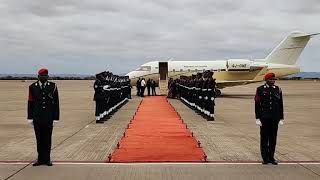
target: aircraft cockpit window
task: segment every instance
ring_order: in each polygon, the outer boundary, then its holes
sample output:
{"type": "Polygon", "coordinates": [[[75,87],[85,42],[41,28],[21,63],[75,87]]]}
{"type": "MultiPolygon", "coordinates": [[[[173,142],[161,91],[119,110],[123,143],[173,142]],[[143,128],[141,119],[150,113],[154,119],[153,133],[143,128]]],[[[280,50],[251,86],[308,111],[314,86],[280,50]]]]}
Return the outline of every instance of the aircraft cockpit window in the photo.
{"type": "Polygon", "coordinates": [[[137,71],[151,71],[151,66],[141,66],[137,69],[135,70],[137,71]]]}

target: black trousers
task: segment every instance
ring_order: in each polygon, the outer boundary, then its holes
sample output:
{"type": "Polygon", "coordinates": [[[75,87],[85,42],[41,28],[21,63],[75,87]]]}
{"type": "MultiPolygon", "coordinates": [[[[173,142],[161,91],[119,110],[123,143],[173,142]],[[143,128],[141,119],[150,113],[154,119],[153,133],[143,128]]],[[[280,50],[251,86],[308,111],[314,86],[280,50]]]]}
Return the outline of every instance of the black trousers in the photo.
{"type": "Polygon", "coordinates": [[[128,99],[131,99],[131,88],[132,87],[128,88],[128,99]]]}
{"type": "Polygon", "coordinates": [[[208,112],[209,110],[210,114],[214,114],[214,110],[215,102],[214,100],[211,100],[212,96],[209,96],[208,99],[208,112]]]}
{"type": "Polygon", "coordinates": [[[278,126],[279,120],[271,119],[261,119],[262,125],[260,128],[260,146],[261,154],[263,161],[267,162],[270,161],[274,161],[274,155],[276,146],[277,138],[278,126]]]}
{"type": "Polygon", "coordinates": [[[51,147],[52,139],[52,134],[53,126],[49,124],[40,124],[34,123],[34,129],[36,137],[37,144],[38,160],[39,163],[45,163],[50,162],[51,147]]]}
{"type": "Polygon", "coordinates": [[[141,94],[141,87],[139,86],[137,86],[137,96],[140,96],[141,94]]]}
{"type": "Polygon", "coordinates": [[[104,101],[102,100],[96,100],[96,103],[95,116],[100,116],[100,114],[104,112],[104,101]]]}
{"type": "Polygon", "coordinates": [[[152,96],[155,96],[156,94],[156,92],[155,87],[150,88],[152,89],[152,96]]]}
{"type": "Polygon", "coordinates": [[[144,97],[145,86],[141,86],[141,88],[140,92],[141,90],[140,95],[142,97],[144,97]]]}
{"type": "Polygon", "coordinates": [[[150,94],[151,90],[150,92],[151,88],[152,87],[148,86],[147,87],[148,96],[150,96],[151,92],[150,94]]]}

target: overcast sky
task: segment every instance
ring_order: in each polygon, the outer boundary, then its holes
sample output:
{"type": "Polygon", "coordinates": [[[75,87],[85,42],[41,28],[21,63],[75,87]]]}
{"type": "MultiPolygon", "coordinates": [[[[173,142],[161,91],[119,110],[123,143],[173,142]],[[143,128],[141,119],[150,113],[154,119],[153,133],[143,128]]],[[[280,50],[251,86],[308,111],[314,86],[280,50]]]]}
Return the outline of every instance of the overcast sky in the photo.
{"type": "MultiPolygon", "coordinates": [[[[166,60],[170,58],[177,60],[209,60],[233,58],[263,58],[289,33],[294,30],[299,30],[309,33],[320,32],[320,0],[267,0],[263,1],[255,0],[161,0],[67,0],[0,0],[0,73],[34,73],[42,66],[48,67],[51,73],[67,73],[90,74],[107,69],[117,73],[125,73],[136,68],[143,63],[154,60],[166,60]]],[[[303,71],[320,71],[320,36],[312,38],[299,60],[303,71]]]]}

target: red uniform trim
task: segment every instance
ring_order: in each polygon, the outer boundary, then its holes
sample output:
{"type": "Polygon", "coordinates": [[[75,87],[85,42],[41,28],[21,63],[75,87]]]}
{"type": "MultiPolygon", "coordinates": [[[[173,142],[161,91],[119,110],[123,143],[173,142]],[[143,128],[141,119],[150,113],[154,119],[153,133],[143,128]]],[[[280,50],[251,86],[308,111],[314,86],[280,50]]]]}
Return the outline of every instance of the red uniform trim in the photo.
{"type": "Polygon", "coordinates": [[[32,93],[31,87],[29,87],[29,92],[28,101],[34,101],[34,99],[32,93]]]}
{"type": "Polygon", "coordinates": [[[258,89],[256,92],[255,99],[254,97],[255,101],[256,102],[260,102],[261,98],[258,93],[258,89]]]}

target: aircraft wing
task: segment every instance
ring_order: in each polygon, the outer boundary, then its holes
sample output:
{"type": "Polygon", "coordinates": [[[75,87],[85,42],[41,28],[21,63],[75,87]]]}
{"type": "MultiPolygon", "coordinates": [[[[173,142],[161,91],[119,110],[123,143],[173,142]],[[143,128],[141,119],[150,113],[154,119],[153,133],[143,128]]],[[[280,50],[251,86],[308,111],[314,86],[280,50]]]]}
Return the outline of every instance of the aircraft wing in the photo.
{"type": "Polygon", "coordinates": [[[267,66],[263,67],[259,67],[260,70],[257,71],[255,77],[251,80],[220,80],[216,81],[217,87],[220,89],[227,87],[237,86],[240,85],[244,85],[259,82],[263,80],[264,75],[267,71],[267,66]]]}

